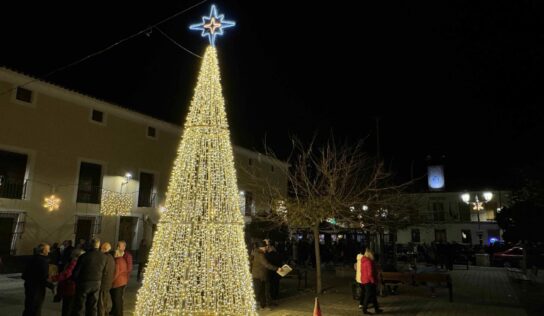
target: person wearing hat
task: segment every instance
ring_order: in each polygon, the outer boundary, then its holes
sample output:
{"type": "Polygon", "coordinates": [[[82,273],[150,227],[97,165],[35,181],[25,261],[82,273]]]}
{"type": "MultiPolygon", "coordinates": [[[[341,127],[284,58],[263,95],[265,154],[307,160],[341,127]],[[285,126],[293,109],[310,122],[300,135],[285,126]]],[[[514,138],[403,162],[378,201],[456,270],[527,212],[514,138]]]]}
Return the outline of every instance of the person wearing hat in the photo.
{"type": "Polygon", "coordinates": [[[270,281],[268,273],[268,270],[277,271],[275,272],[281,271],[281,268],[273,265],[266,260],[265,254],[267,249],[267,245],[265,241],[259,241],[257,244],[257,249],[254,253],[251,269],[253,281],[254,286],[257,300],[261,308],[265,308],[269,310],[271,305],[270,286],[270,281]]]}

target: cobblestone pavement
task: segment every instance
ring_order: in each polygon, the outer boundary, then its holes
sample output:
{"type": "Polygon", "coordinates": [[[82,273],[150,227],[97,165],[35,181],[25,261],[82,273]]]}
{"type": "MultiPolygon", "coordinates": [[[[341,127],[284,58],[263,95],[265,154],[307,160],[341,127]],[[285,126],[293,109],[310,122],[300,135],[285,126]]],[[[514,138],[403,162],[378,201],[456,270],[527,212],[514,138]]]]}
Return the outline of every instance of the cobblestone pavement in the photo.
{"type": "MultiPolygon", "coordinates": [[[[437,297],[432,298],[429,289],[425,286],[403,286],[399,288],[400,295],[379,297],[379,301],[386,315],[528,315],[522,305],[528,303],[525,295],[529,290],[533,295],[532,300],[540,302],[542,297],[542,292],[537,292],[523,284],[519,284],[510,280],[504,270],[500,268],[492,268],[470,267],[470,270],[455,270],[451,272],[454,292],[454,302],[450,303],[448,299],[448,291],[444,288],[437,289],[437,297]]],[[[357,302],[351,298],[351,276],[352,272],[347,270],[335,272],[326,270],[324,280],[325,293],[319,297],[323,316],[339,316],[362,315],[357,306],[357,302]]],[[[281,296],[286,298],[278,300],[278,306],[270,311],[260,311],[259,315],[268,316],[293,316],[312,315],[315,294],[311,288],[313,281],[312,276],[308,276],[309,286],[306,290],[297,290],[297,282],[293,279],[282,280],[282,287],[281,296]]],[[[0,280],[0,316],[22,315],[24,297],[23,284],[18,275],[1,275],[0,280]]],[[[125,315],[133,315],[137,286],[134,273],[126,293],[125,302],[125,315]]],[[[42,316],[60,315],[60,304],[52,302],[53,295],[48,290],[42,316]]],[[[533,315],[540,315],[533,310],[533,315]]],[[[544,281],[541,276],[539,282],[544,281]]]]}

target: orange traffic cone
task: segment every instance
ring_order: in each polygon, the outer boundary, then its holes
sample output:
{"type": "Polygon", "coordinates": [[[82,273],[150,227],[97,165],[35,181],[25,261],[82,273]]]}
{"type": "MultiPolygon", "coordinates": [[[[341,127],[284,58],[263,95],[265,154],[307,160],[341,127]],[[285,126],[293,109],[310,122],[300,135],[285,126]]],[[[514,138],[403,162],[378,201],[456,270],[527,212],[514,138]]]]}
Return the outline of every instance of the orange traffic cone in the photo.
{"type": "Polygon", "coordinates": [[[322,316],[322,315],[319,303],[317,296],[315,299],[315,303],[314,307],[313,316],[322,316]]]}

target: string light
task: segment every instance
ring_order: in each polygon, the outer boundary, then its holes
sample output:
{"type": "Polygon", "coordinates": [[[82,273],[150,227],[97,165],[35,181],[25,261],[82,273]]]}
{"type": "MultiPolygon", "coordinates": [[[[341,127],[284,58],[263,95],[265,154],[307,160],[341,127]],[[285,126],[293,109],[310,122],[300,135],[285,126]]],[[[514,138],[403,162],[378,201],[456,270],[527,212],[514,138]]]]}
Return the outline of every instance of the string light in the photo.
{"type": "Polygon", "coordinates": [[[244,238],[244,219],[240,211],[239,194],[224,100],[222,94],[216,48],[209,46],[205,53],[184,130],[170,178],[165,204],[165,211],[161,215],[141,287],[137,293],[136,315],[257,315],[247,250],[244,238]]]}
{"type": "Polygon", "coordinates": [[[61,201],[62,200],[54,195],[50,195],[52,196],[45,197],[43,207],[47,209],[49,210],[47,211],[54,211],[59,209],[61,201]]]}
{"type": "Polygon", "coordinates": [[[100,213],[103,215],[116,215],[123,216],[130,215],[131,209],[133,208],[134,200],[132,194],[128,193],[121,193],[107,190],[103,190],[102,192],[100,213]]]}

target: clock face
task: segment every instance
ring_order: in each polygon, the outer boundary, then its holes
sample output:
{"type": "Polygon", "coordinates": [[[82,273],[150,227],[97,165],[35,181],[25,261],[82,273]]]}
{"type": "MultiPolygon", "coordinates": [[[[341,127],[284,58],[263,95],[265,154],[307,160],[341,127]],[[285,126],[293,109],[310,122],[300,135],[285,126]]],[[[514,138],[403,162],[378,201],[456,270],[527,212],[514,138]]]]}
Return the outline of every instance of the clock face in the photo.
{"type": "Polygon", "coordinates": [[[428,184],[430,189],[436,190],[443,189],[445,185],[444,175],[442,166],[429,166],[428,169],[428,184]]]}

